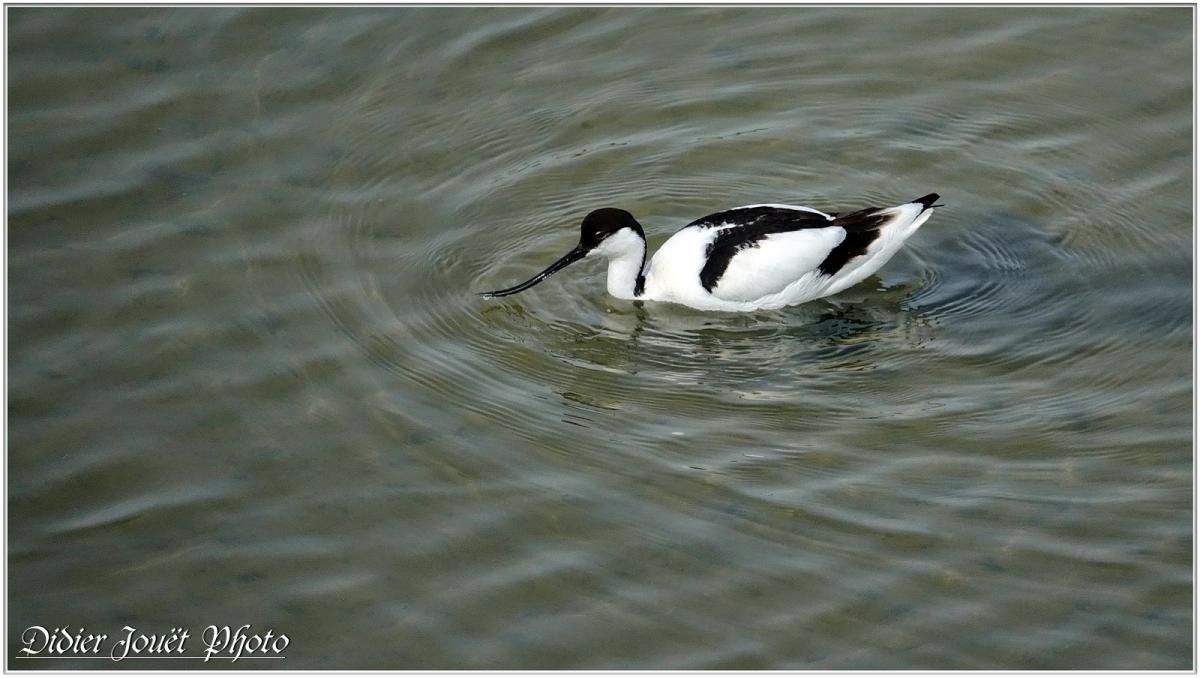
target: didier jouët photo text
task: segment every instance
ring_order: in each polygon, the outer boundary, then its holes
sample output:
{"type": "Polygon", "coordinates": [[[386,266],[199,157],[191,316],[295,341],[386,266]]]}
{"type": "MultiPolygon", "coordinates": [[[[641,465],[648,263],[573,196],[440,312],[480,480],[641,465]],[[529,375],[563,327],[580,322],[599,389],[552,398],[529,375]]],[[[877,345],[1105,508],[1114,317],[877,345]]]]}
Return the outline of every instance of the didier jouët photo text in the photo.
{"type": "Polygon", "coordinates": [[[289,636],[269,629],[261,633],[254,632],[250,623],[237,627],[210,625],[205,627],[198,636],[203,647],[200,654],[188,654],[193,635],[189,629],[174,627],[164,633],[147,633],[126,625],[119,634],[93,633],[81,626],[72,631],[69,626],[49,628],[37,625],[26,628],[21,635],[22,646],[18,652],[18,658],[107,658],[117,662],[129,658],[183,658],[202,659],[206,662],[212,659],[280,659],[290,642],[289,636]]]}

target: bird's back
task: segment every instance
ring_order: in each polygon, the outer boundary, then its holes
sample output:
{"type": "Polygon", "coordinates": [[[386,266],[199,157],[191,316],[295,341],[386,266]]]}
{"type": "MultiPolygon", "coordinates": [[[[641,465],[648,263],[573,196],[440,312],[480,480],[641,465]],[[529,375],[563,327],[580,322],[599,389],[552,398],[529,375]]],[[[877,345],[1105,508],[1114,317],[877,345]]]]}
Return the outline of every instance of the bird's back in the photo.
{"type": "Polygon", "coordinates": [[[930,206],[937,196],[933,194],[908,204],[887,208],[868,208],[840,216],[805,207],[777,204],[744,206],[715,213],[689,223],[673,235],[656,253],[646,274],[647,298],[678,302],[701,309],[740,310],[781,307],[836,293],[866,278],[884,264],[931,214],[930,206]]]}

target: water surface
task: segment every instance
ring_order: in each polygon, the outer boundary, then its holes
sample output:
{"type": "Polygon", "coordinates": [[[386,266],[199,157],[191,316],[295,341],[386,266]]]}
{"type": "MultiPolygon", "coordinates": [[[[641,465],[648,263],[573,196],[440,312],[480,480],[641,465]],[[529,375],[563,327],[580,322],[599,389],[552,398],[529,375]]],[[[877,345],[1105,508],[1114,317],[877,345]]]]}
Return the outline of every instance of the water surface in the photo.
{"type": "MultiPolygon", "coordinates": [[[[289,634],[286,660],[240,660],[235,669],[1189,669],[1192,665],[1192,10],[1178,9],[776,8],[8,9],[9,668],[115,668],[108,660],[16,659],[22,630],[34,624],[83,626],[101,633],[248,624],[289,634]],[[732,205],[788,201],[834,212],[905,201],[936,190],[946,204],[877,276],[833,298],[770,313],[722,314],[607,297],[600,263],[584,262],[519,296],[484,302],[473,293],[522,281],[574,245],[579,218],[597,206],[621,206],[638,216],[654,248],[691,219],[732,205]]],[[[214,668],[191,660],[143,660],[135,668],[214,668]]]]}

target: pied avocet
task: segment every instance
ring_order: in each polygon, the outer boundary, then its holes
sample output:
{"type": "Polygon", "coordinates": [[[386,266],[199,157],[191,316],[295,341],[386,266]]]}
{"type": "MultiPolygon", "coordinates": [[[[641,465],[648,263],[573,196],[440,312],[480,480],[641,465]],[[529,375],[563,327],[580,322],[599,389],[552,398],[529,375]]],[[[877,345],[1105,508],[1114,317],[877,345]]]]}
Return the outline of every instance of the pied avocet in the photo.
{"type": "Polygon", "coordinates": [[[779,204],[748,205],[711,214],[687,224],[664,243],[646,268],[646,240],[642,227],[628,211],[614,208],[596,209],[583,218],[579,245],[528,281],[507,289],[483,293],[487,299],[523,292],[571,263],[596,254],[608,258],[607,290],[619,299],[674,302],[702,310],[739,311],[780,308],[835,294],[867,278],[888,261],[931,215],[939,194],[932,193],[908,203],[889,208],[867,208],[840,216],[808,207],[779,204]]]}

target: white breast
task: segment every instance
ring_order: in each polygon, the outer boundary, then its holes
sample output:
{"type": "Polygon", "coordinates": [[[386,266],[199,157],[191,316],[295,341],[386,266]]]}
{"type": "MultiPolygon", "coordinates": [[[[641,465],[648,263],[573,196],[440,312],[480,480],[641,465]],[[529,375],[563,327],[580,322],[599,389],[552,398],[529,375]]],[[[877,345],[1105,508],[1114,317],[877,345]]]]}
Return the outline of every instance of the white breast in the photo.
{"type": "Polygon", "coordinates": [[[700,283],[699,274],[705,262],[706,249],[714,236],[714,231],[689,226],[677,232],[661,246],[655,254],[646,273],[646,297],[657,300],[688,304],[690,300],[707,295],[700,283]]]}

